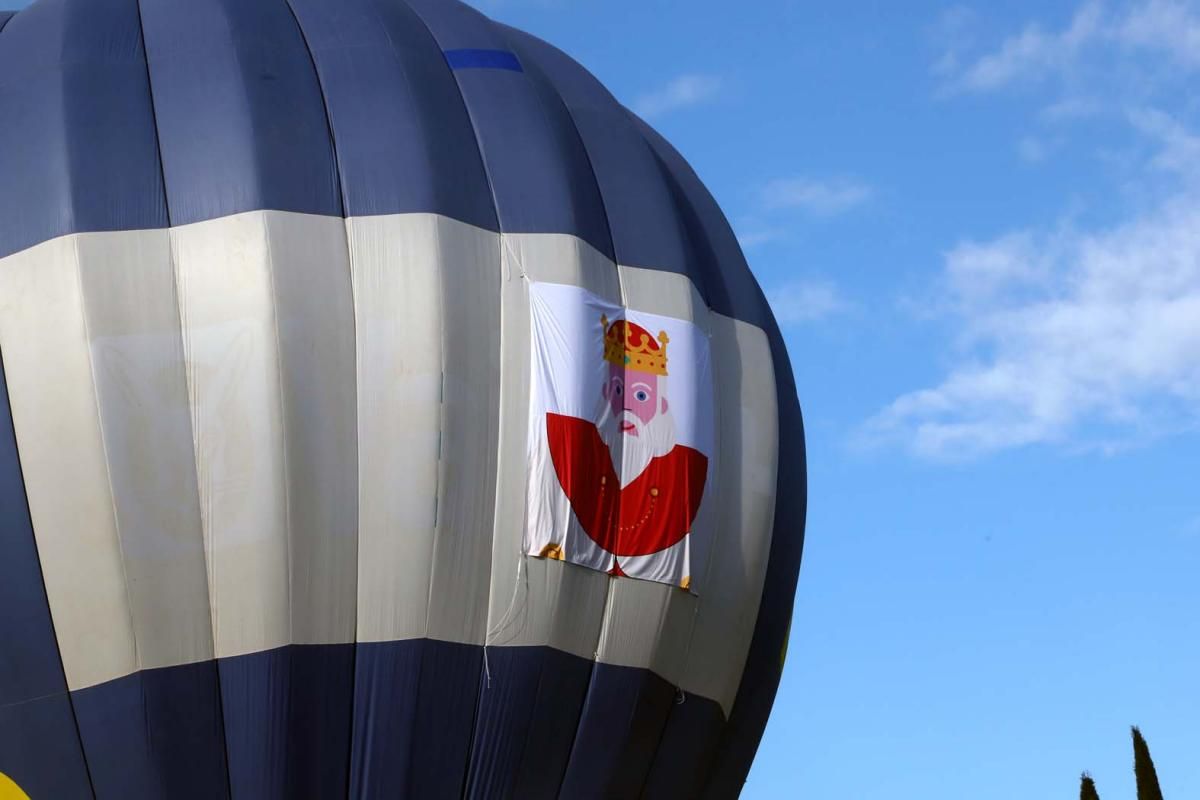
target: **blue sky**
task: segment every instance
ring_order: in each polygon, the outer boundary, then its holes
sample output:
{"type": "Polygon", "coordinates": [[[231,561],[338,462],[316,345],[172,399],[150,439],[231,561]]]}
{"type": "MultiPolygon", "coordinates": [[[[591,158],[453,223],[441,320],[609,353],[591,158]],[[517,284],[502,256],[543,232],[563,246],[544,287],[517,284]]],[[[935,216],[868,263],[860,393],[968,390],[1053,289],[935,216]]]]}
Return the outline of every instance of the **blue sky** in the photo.
{"type": "Polygon", "coordinates": [[[1091,770],[1105,799],[1134,797],[1127,725],[1143,726],[1169,799],[1200,792],[1200,280],[1200,2],[1141,0],[1127,4],[1075,2],[939,3],[664,0],[478,0],[485,13],[550,40],[578,59],[681,149],[726,209],[785,329],[808,425],[810,489],[808,538],[783,684],[745,798],[993,800],[1074,798],[1080,770],[1091,770]]]}
{"type": "Polygon", "coordinates": [[[744,797],[995,799],[1077,798],[1079,771],[1091,770],[1105,799],[1134,797],[1128,724],[1143,726],[1169,798],[1200,793],[1200,433],[1200,93],[1200,4],[1144,0],[1130,4],[1014,2],[954,6],[927,2],[649,2],[645,0],[493,0],[482,10],[560,45],[590,68],[625,102],[646,115],[689,158],[733,222],[786,330],[808,428],[811,492],[808,538],[783,686],[744,797]]]}

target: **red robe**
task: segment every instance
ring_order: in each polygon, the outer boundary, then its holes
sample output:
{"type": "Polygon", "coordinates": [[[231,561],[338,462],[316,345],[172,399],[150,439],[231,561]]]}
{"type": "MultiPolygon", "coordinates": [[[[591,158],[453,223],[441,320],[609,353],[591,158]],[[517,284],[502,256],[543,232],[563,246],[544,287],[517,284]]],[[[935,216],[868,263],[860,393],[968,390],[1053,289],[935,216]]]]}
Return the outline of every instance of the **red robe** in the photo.
{"type": "Polygon", "coordinates": [[[609,452],[594,423],[571,416],[547,413],[547,428],[549,448],[559,482],[585,532],[604,550],[621,557],[648,555],[675,545],[689,532],[698,510],[707,477],[707,456],[692,448],[678,444],[667,454],[654,457],[639,476],[622,489],[609,452]]]}

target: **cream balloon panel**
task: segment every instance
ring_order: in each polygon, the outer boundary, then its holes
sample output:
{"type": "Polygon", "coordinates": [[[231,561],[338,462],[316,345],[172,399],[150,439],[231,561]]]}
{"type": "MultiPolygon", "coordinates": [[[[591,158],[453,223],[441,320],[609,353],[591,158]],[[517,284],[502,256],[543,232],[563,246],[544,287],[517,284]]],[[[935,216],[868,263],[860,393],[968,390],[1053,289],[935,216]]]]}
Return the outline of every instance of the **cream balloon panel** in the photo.
{"type": "MultiPolygon", "coordinates": [[[[117,524],[114,485],[110,482],[97,387],[114,382],[93,380],[93,358],[113,352],[89,337],[82,273],[98,263],[110,268],[116,264],[147,276],[158,271],[170,276],[169,240],[165,232],[80,235],[52,240],[0,261],[0,347],[4,353],[14,425],[46,590],[68,685],[72,689],[94,685],[147,666],[160,666],[179,658],[211,658],[211,643],[180,642],[172,636],[173,625],[143,630],[139,649],[136,633],[142,613],[128,587],[152,564],[132,559],[126,564],[117,524]]],[[[204,570],[202,558],[190,564],[173,559],[167,569],[181,579],[179,587],[196,587],[193,569],[204,570]]],[[[145,358],[134,358],[122,383],[146,392],[145,358]]],[[[208,609],[204,594],[173,604],[184,620],[208,609]]],[[[177,528],[164,535],[201,541],[198,513],[188,530],[177,528]]],[[[178,500],[195,506],[195,479],[180,482],[178,500]]],[[[149,342],[144,319],[128,318],[123,329],[149,342]]],[[[148,279],[142,297],[170,309],[174,299],[168,294],[151,299],[148,279]]],[[[138,402],[125,397],[114,414],[134,416],[138,402]]],[[[174,388],[178,406],[187,409],[180,369],[174,388]]],[[[190,445],[186,453],[174,453],[177,470],[191,463],[190,445]]],[[[158,397],[148,405],[174,405],[170,397],[158,397]]],[[[149,532],[129,530],[130,538],[149,532]]]]}
{"type": "Polygon", "coordinates": [[[173,229],[172,239],[208,566],[214,634],[218,658],[286,645],[354,642],[357,547],[357,454],[352,297],[345,233],[339,219],[273,212],[252,212],[173,229]]]}
{"type": "Polygon", "coordinates": [[[358,640],[385,641],[424,637],[482,645],[487,624],[488,578],[491,567],[500,391],[500,235],[435,215],[415,214],[347,219],[354,286],[359,398],[360,483],[359,496],[361,515],[358,602],[358,640]]]}
{"type": "Polygon", "coordinates": [[[621,267],[575,237],[555,234],[498,234],[435,215],[413,214],[342,219],[268,211],[247,213],[163,231],[82,234],[56,239],[0,261],[0,336],[37,543],[70,688],[82,688],[146,668],[248,653],[290,644],[431,638],[489,646],[546,645],[607,663],[650,668],[684,690],[717,700],[729,713],[758,610],[772,528],[777,428],[774,377],[766,335],[755,327],[709,311],[685,276],[621,267]],[[637,310],[690,320],[710,335],[719,437],[712,482],[695,523],[711,551],[694,555],[697,594],[521,555],[528,419],[530,281],[566,282],[637,310]]]}

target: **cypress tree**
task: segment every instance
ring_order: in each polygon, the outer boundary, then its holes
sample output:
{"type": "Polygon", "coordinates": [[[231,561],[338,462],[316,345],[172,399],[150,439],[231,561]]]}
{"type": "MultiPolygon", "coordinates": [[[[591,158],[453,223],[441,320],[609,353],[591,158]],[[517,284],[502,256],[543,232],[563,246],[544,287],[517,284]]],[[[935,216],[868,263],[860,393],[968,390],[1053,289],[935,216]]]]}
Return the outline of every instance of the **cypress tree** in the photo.
{"type": "Polygon", "coordinates": [[[1081,777],[1080,800],[1100,800],[1093,780],[1087,772],[1084,772],[1081,777]]]}
{"type": "Polygon", "coordinates": [[[1154,765],[1147,744],[1138,727],[1132,726],[1132,733],[1134,752],[1134,768],[1137,786],[1137,800],[1163,800],[1154,765]]]}

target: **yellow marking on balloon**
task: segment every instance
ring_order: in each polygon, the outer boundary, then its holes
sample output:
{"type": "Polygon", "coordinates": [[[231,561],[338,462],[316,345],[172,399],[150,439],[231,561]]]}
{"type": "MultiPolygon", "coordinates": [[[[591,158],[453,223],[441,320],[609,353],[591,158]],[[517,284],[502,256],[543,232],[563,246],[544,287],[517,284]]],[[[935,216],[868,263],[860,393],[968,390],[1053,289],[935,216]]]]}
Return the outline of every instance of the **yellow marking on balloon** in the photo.
{"type": "Polygon", "coordinates": [[[562,546],[552,543],[543,548],[538,557],[541,558],[547,558],[561,561],[565,560],[565,556],[562,546]]]}
{"type": "Polygon", "coordinates": [[[30,800],[27,794],[25,794],[15,782],[2,772],[0,772],[0,800],[30,800]]]}

